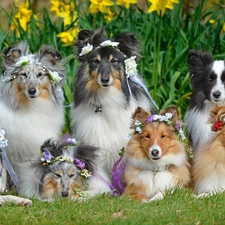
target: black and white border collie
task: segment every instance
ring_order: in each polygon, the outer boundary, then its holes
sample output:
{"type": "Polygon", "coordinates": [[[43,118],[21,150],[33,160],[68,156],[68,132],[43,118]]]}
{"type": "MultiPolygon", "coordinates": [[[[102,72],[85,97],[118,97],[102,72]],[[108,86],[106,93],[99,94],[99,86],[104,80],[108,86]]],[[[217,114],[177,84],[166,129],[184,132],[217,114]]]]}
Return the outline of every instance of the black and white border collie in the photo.
{"type": "Polygon", "coordinates": [[[205,143],[209,137],[211,132],[211,125],[209,121],[209,117],[211,109],[216,105],[214,104],[223,105],[225,102],[225,64],[224,60],[214,60],[210,53],[203,53],[199,51],[194,50],[190,50],[189,55],[188,61],[190,69],[190,74],[192,89],[192,95],[188,110],[185,116],[185,122],[187,131],[193,150],[197,150],[198,146],[205,143]]]}

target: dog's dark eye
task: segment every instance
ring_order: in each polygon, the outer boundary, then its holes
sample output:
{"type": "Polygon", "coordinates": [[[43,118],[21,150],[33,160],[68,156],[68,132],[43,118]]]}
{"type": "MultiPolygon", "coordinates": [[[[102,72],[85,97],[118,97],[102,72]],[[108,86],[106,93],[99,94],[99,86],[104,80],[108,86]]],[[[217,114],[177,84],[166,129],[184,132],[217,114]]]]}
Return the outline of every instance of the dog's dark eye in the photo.
{"type": "Polygon", "coordinates": [[[95,64],[99,64],[101,62],[96,58],[92,60],[92,63],[95,64]]]}
{"type": "Polygon", "coordinates": [[[21,73],[20,76],[27,77],[27,74],[25,73],[21,73]]]}
{"type": "Polygon", "coordinates": [[[38,78],[42,76],[42,73],[38,73],[36,76],[37,78],[38,76],[38,78]]]}
{"type": "Polygon", "coordinates": [[[150,135],[148,134],[146,135],[145,136],[146,139],[150,139],[150,135]]]}
{"type": "Polygon", "coordinates": [[[162,140],[163,139],[166,138],[166,135],[161,135],[162,140]]]}
{"type": "Polygon", "coordinates": [[[57,173],[54,173],[55,177],[57,178],[61,178],[61,175],[57,173]]]}
{"type": "Polygon", "coordinates": [[[70,173],[69,178],[73,178],[76,174],[71,174],[70,173]]]}
{"type": "Polygon", "coordinates": [[[111,62],[113,65],[117,65],[119,62],[120,61],[116,58],[113,58],[111,61],[111,62]]]}

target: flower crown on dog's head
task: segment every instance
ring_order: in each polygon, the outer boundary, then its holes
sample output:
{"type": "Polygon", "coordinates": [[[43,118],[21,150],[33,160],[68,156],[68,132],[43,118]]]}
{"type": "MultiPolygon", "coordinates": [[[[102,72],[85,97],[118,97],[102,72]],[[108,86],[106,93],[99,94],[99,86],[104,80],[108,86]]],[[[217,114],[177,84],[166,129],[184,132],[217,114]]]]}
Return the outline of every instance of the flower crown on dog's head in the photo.
{"type": "MultiPolygon", "coordinates": [[[[85,163],[81,160],[77,158],[73,158],[69,157],[61,156],[54,157],[49,150],[40,150],[40,152],[39,156],[41,160],[42,161],[44,166],[47,166],[54,163],[58,161],[62,162],[73,163],[81,172],[81,176],[83,176],[86,178],[90,177],[91,176],[91,172],[88,172],[88,170],[84,168],[86,167],[85,163]]],[[[70,138],[66,140],[68,142],[68,146],[76,146],[78,142],[73,138],[70,138]]]]}
{"type": "MultiPolygon", "coordinates": [[[[125,70],[127,77],[128,78],[133,76],[137,76],[138,74],[137,68],[137,64],[135,60],[136,56],[131,56],[131,57],[125,60],[124,59],[125,66],[125,70]]],[[[110,40],[106,40],[99,44],[101,45],[96,48],[97,49],[101,47],[118,47],[119,43],[120,42],[113,42],[110,40]]],[[[88,54],[92,51],[94,47],[91,44],[87,43],[87,45],[83,47],[79,56],[83,56],[88,54]]],[[[118,49],[117,49],[118,51],[120,50],[118,49]]]]}
{"type": "Polygon", "coordinates": [[[5,139],[5,130],[4,130],[0,128],[0,148],[3,148],[8,146],[8,141],[9,140],[5,139]]]}
{"type": "MultiPolygon", "coordinates": [[[[133,134],[137,132],[140,133],[142,133],[144,126],[150,123],[158,121],[161,122],[165,122],[166,124],[170,124],[174,125],[175,129],[177,130],[181,137],[182,141],[186,140],[185,139],[185,136],[183,131],[181,127],[181,125],[179,121],[175,121],[175,122],[171,120],[173,116],[174,116],[172,112],[166,112],[164,115],[156,114],[151,115],[147,116],[147,117],[144,122],[142,122],[137,119],[134,121],[135,131],[129,135],[129,137],[133,134]]],[[[141,110],[143,110],[142,107],[141,110]]]]}
{"type": "MultiPolygon", "coordinates": [[[[39,62],[38,61],[37,65],[40,65],[44,70],[48,72],[49,76],[49,78],[53,84],[55,88],[57,85],[62,79],[59,75],[60,74],[56,71],[51,71],[49,70],[43,65],[39,62]]],[[[27,65],[29,64],[33,64],[31,57],[30,56],[32,55],[28,55],[26,56],[21,56],[18,61],[17,61],[15,65],[18,67],[22,68],[27,65]]],[[[17,77],[13,76],[12,80],[16,78],[17,77]]]]}

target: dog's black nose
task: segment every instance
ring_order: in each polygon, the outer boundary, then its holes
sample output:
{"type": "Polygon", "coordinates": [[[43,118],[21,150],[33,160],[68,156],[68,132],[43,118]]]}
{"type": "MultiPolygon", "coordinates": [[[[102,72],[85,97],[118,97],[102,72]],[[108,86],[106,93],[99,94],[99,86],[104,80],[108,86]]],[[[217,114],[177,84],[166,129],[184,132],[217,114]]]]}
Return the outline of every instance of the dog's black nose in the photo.
{"type": "Polygon", "coordinates": [[[159,152],[159,150],[155,149],[151,151],[151,154],[154,156],[158,156],[159,152]]]}
{"type": "Polygon", "coordinates": [[[101,81],[103,84],[107,84],[109,81],[109,77],[103,77],[102,76],[101,81]]]}
{"type": "Polygon", "coordinates": [[[35,95],[36,91],[36,89],[34,88],[30,88],[29,90],[28,88],[28,93],[31,95],[35,95]]]}
{"type": "Polygon", "coordinates": [[[62,197],[68,197],[69,193],[66,191],[62,191],[64,192],[61,192],[62,197]]]}
{"type": "Polygon", "coordinates": [[[221,92],[219,91],[217,91],[213,93],[213,95],[215,98],[219,98],[221,96],[221,92]]]}

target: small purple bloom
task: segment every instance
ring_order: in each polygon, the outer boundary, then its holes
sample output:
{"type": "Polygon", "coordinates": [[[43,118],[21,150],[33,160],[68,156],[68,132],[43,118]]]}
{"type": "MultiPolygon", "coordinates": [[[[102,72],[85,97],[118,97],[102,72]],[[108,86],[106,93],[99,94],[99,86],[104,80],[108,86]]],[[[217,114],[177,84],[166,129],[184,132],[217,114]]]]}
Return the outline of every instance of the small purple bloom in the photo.
{"type": "Polygon", "coordinates": [[[73,138],[69,138],[65,140],[67,141],[65,142],[75,145],[77,144],[77,141],[73,138]]]}
{"type": "Polygon", "coordinates": [[[151,115],[149,116],[148,116],[145,122],[148,124],[149,123],[153,122],[153,117],[155,116],[151,115]]]}
{"type": "Polygon", "coordinates": [[[75,166],[80,169],[82,170],[85,169],[85,163],[80,160],[75,158],[74,161],[75,166]]]}
{"type": "Polygon", "coordinates": [[[52,158],[53,158],[55,157],[51,155],[50,151],[44,151],[43,154],[43,158],[42,156],[41,161],[43,161],[50,162],[52,158]]]}
{"type": "Polygon", "coordinates": [[[175,125],[175,127],[179,132],[181,128],[181,127],[180,123],[177,121],[176,120],[174,127],[175,125]]]}

